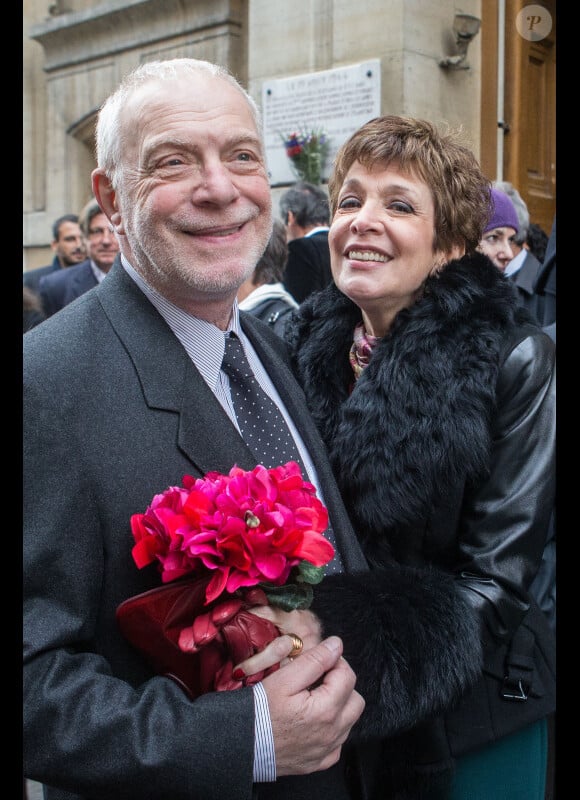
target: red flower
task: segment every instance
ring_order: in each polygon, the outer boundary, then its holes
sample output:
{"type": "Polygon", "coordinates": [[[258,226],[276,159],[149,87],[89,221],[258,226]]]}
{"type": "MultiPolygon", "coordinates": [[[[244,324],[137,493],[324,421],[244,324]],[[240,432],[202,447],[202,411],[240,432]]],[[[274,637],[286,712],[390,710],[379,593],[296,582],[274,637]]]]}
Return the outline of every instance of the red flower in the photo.
{"type": "MultiPolygon", "coordinates": [[[[131,553],[139,569],[157,560],[164,583],[192,573],[201,575],[214,572],[205,594],[208,604],[225,592],[232,594],[239,588],[261,584],[280,586],[286,584],[294,570],[299,581],[301,561],[319,569],[333,558],[334,548],[323,535],[328,523],[328,511],[316,496],[314,485],[303,480],[298,463],[290,462],[270,470],[260,465],[249,472],[234,466],[227,476],[212,471],[200,480],[185,475],[182,487],[170,487],[164,492],[155,496],[145,513],[132,515],[131,524],[135,544],[131,553]]],[[[302,581],[312,582],[302,570],[302,581]]]]}

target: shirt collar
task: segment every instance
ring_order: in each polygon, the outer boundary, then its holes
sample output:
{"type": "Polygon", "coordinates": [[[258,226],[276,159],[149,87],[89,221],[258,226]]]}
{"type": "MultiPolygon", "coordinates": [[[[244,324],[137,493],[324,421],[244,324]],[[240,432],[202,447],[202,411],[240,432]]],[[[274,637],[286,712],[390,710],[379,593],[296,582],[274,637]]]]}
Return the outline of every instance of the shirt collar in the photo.
{"type": "Polygon", "coordinates": [[[141,274],[136,271],[122,253],[121,262],[124,268],[165,320],[211,388],[217,385],[225,347],[225,337],[230,331],[234,331],[242,341],[246,341],[240,326],[238,302],[236,298],[233,305],[230,324],[227,331],[223,331],[213,324],[189,314],[168,300],[145,281],[141,274]]]}
{"type": "Polygon", "coordinates": [[[98,284],[105,278],[108,273],[100,269],[97,265],[93,259],[89,259],[90,266],[93,274],[98,284]]]}
{"type": "Polygon", "coordinates": [[[309,237],[321,232],[328,232],[330,227],[326,226],[319,226],[312,229],[308,232],[305,234],[305,238],[309,237]]]}

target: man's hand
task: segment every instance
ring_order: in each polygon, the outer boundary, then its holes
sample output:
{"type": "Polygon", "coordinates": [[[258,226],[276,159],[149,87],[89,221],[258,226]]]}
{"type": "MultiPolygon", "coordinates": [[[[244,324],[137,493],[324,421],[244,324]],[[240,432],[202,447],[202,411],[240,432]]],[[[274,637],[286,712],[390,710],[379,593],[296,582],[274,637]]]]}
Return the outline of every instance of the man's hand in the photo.
{"type": "MultiPolygon", "coordinates": [[[[364,710],[365,702],[355,689],[356,675],[342,656],[342,641],[337,637],[331,636],[299,656],[262,681],[267,695],[274,739],[277,776],[296,775],[327,769],[338,761],[342,746],[353,726],[364,710]]],[[[277,648],[286,643],[286,657],[291,648],[289,637],[283,636],[275,640],[277,648]]]]}

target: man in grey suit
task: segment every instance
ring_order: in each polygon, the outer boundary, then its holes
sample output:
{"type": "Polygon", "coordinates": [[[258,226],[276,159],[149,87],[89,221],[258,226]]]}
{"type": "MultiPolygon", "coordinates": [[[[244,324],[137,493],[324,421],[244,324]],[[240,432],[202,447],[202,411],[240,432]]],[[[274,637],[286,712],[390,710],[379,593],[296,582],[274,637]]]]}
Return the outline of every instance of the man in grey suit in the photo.
{"type": "MultiPolygon", "coordinates": [[[[465,609],[446,579],[399,568],[386,573],[382,594],[393,598],[390,613],[370,632],[360,632],[361,643],[372,648],[379,637],[390,662],[372,657],[373,649],[351,644],[348,659],[340,627],[361,602],[371,603],[368,567],[344,509],[325,450],[290,368],[283,340],[258,319],[237,309],[236,293],[265,250],[272,226],[271,201],[258,108],[234,78],[220,67],[191,59],[144,63],[104,102],[97,125],[97,168],[93,173],[93,192],[119,240],[121,252],[105,280],[24,336],[24,776],[45,785],[46,800],[368,800],[381,738],[432,712],[441,702],[440,687],[431,677],[441,668],[436,642],[428,656],[415,644],[422,617],[408,595],[416,592],[442,616],[456,620],[454,637],[470,633],[477,648],[478,628],[464,630],[465,609]],[[127,598],[161,585],[154,565],[138,571],[132,559],[131,515],[144,511],[154,494],[181,483],[183,476],[254,468],[256,459],[239,432],[222,360],[228,333],[236,332],[258,380],[286,417],[312,483],[327,506],[342,571],[322,579],[312,609],[286,612],[265,605],[255,611],[272,615],[281,635],[235,669],[251,676],[278,663],[281,667],[255,684],[232,691],[210,692],[192,701],[172,679],[157,674],[121,634],[115,619],[116,608],[127,598]],[[425,685],[406,686],[406,663],[425,663],[425,685]],[[352,659],[367,670],[364,699],[356,689],[352,659]],[[303,652],[290,660],[297,636],[303,641],[303,652]],[[350,581],[348,589],[332,590],[333,579],[350,581]],[[350,597],[348,613],[335,603],[350,597]],[[330,584],[327,604],[316,605],[330,584]]],[[[460,662],[452,670],[458,692],[473,678],[460,662]]]]}
{"type": "MultiPolygon", "coordinates": [[[[156,570],[139,573],[131,559],[130,515],[146,508],[151,497],[186,474],[254,467],[255,460],[194,363],[198,357],[189,347],[208,353],[232,324],[265,364],[292,418],[304,419],[303,400],[272,340],[246,320],[242,327],[232,309],[239,284],[250,274],[268,239],[271,227],[270,192],[255,119],[244,93],[222,77],[185,68],[172,79],[146,79],[118,115],[124,125],[143,111],[148,119],[138,136],[126,141],[122,130],[109,131],[124,154],[112,188],[109,157],[101,139],[93,190],[119,236],[127,263],[119,260],[105,282],[48,320],[44,336],[40,326],[25,336],[25,640],[24,703],[27,776],[48,785],[48,798],[251,798],[254,773],[256,712],[270,715],[277,775],[302,775],[332,767],[338,761],[342,744],[365,706],[336,637],[319,644],[264,680],[265,700],[258,704],[253,688],[208,695],[192,703],[177,684],[152,674],[142,658],[124,641],[116,626],[115,609],[122,600],[160,584],[156,570]],[[194,314],[200,327],[186,332],[181,325],[194,314]],[[128,169],[139,153],[140,170],[128,169]]],[[[308,421],[299,431],[316,467],[326,502],[338,502],[313,424],[308,421]]],[[[342,511],[334,522],[345,563],[355,567],[362,563],[342,511]]],[[[292,644],[288,636],[280,636],[277,660],[289,654],[292,644]]],[[[110,123],[111,105],[101,118],[101,131],[110,123]]]]}

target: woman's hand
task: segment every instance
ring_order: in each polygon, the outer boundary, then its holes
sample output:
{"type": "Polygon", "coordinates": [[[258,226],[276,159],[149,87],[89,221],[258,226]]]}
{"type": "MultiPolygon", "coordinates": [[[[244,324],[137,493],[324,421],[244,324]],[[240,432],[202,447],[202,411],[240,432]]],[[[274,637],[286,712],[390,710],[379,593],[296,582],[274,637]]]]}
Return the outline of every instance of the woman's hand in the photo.
{"type": "Polygon", "coordinates": [[[261,651],[235,666],[233,674],[236,679],[255,674],[261,672],[278,663],[282,666],[290,663],[289,655],[296,646],[291,634],[300,638],[303,643],[303,652],[314,647],[322,641],[322,631],[319,619],[310,610],[296,610],[287,612],[270,605],[252,607],[251,612],[273,623],[280,631],[281,635],[275,639],[261,651]]]}

